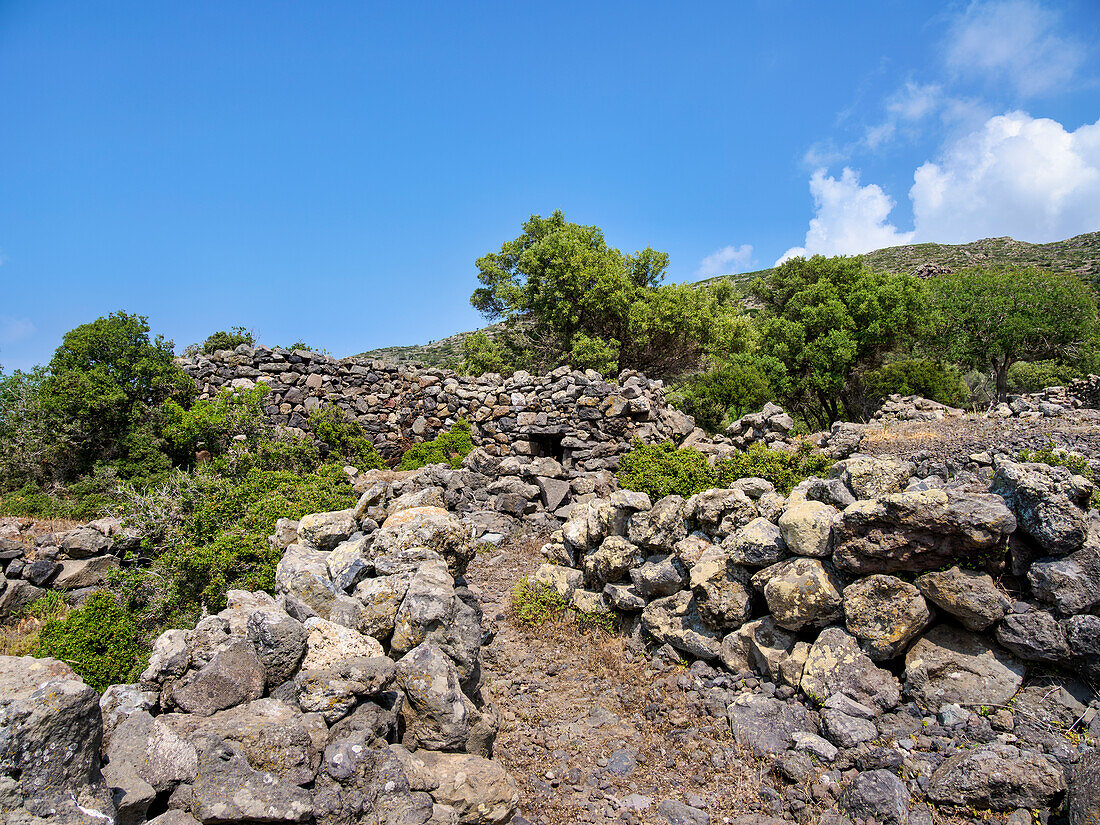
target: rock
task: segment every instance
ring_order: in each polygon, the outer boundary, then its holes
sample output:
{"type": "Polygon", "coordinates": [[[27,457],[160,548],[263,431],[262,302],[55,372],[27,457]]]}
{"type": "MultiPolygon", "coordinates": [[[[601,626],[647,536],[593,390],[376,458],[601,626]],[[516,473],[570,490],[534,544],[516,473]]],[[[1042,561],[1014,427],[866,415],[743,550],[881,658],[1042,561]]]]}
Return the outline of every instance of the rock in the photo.
{"type": "Polygon", "coordinates": [[[141,676],[141,683],[152,686],[158,686],[170,679],[177,678],[185,674],[191,663],[190,645],[193,634],[191,630],[171,629],[161,633],[153,643],[148,666],[141,676]]]}
{"type": "Polygon", "coordinates": [[[252,612],[247,621],[247,636],[254,646],[264,667],[267,687],[272,688],[288,680],[298,669],[306,653],[307,633],[303,625],[281,610],[262,610],[252,612]]]}
{"type": "Polygon", "coordinates": [[[328,731],[319,714],[303,714],[296,706],[268,697],[218,712],[206,718],[191,714],[163,714],[157,720],[186,741],[212,736],[229,740],[237,744],[253,769],[269,772],[298,785],[312,783],[315,777],[328,731]]]}
{"type": "Polygon", "coordinates": [[[620,611],[631,612],[642,610],[646,605],[646,600],[639,595],[633,585],[617,584],[606,584],[602,593],[612,607],[620,611]]]}
{"type": "Polygon", "coordinates": [[[61,564],[51,560],[42,558],[31,562],[25,566],[22,572],[22,578],[39,587],[45,586],[61,569],[61,564]]]}
{"type": "Polygon", "coordinates": [[[764,596],[777,624],[787,629],[796,631],[808,627],[820,627],[826,625],[840,617],[842,613],[842,599],[839,583],[818,559],[800,557],[781,562],[759,572],[752,580],[755,586],[762,580],[764,596]]]}
{"type": "Polygon", "coordinates": [[[1061,558],[1048,558],[1035,562],[1027,572],[1028,581],[1035,596],[1052,607],[1061,614],[1070,615],[1094,610],[1100,606],[1100,540],[1091,539],[1084,548],[1061,558]]]}
{"type": "Polygon", "coordinates": [[[416,547],[424,547],[437,553],[445,559],[452,576],[459,576],[465,573],[466,566],[473,557],[476,547],[469,535],[469,531],[458,518],[444,509],[436,507],[415,507],[390,515],[376,533],[372,551],[376,556],[386,553],[394,553],[416,547]]]}
{"type": "Polygon", "coordinates": [[[1017,463],[999,459],[990,488],[992,492],[1000,494],[1015,515],[1022,530],[1032,537],[1038,545],[1051,554],[1064,555],[1080,548],[1087,537],[1088,527],[1086,513],[1078,504],[1082,499],[1086,500],[1092,491],[1092,485],[1063,467],[1054,467],[1037,463],[1017,463]]]}
{"type": "Polygon", "coordinates": [[[365,635],[378,639],[387,639],[393,632],[398,611],[408,590],[412,577],[412,573],[397,573],[364,580],[357,585],[354,594],[353,605],[348,605],[352,613],[351,619],[344,616],[343,602],[339,611],[340,617],[345,619],[341,624],[349,626],[354,623],[354,629],[365,635]]]}
{"type": "Polygon", "coordinates": [[[584,578],[581,572],[572,568],[554,564],[541,564],[531,579],[535,582],[551,589],[565,602],[569,602],[574,592],[579,589],[583,588],[584,578]]]}
{"type": "Polygon", "coordinates": [[[349,538],[358,528],[353,508],[345,510],[306,515],[299,521],[298,532],[299,541],[320,551],[330,551],[349,538]]]}
{"type": "Polygon", "coordinates": [[[1035,754],[991,747],[974,751],[965,751],[949,758],[932,774],[927,791],[928,799],[941,804],[950,804],[1004,811],[1020,808],[1034,809],[1050,807],[1067,789],[1064,773],[1055,763],[1035,754]]]}
{"type": "Polygon", "coordinates": [[[851,748],[863,742],[874,740],[878,737],[878,731],[876,726],[870,719],[851,716],[839,710],[826,708],[820,713],[825,732],[829,740],[839,747],[844,748],[851,748]]]}
{"type": "Polygon", "coordinates": [[[697,601],[690,591],[681,591],[673,595],[650,602],[642,612],[642,625],[658,641],[670,644],[677,649],[706,660],[715,659],[721,647],[720,634],[702,621],[697,601]]]}
{"type": "Polygon", "coordinates": [[[831,762],[836,758],[839,752],[837,747],[818,735],[803,731],[795,731],[792,735],[793,750],[807,752],[824,761],[831,762]]]}
{"type": "Polygon", "coordinates": [[[339,590],[345,592],[371,573],[373,566],[367,556],[371,543],[370,537],[360,536],[339,544],[327,557],[327,562],[330,578],[335,582],[342,580],[344,586],[338,586],[339,590]],[[359,576],[357,581],[354,576],[359,576]]]}
{"type": "Polygon", "coordinates": [[[833,523],[837,515],[837,510],[833,507],[818,501],[806,500],[790,504],[779,519],[778,525],[783,540],[791,553],[799,556],[826,557],[831,551],[830,540],[833,523]]]}
{"type": "Polygon", "coordinates": [[[89,587],[97,587],[106,583],[108,573],[119,566],[119,562],[116,557],[107,555],[97,557],[61,562],[59,572],[51,585],[53,589],[69,591],[89,587]]]}
{"type": "Polygon", "coordinates": [[[332,606],[335,596],[335,588],[330,578],[326,556],[319,551],[303,545],[296,544],[288,547],[277,566],[275,581],[278,591],[286,594],[303,603],[321,617],[327,617],[331,614],[332,606]]]}
{"type": "Polygon", "coordinates": [[[431,776],[433,785],[429,792],[436,803],[449,806],[458,813],[458,822],[473,825],[500,825],[509,821],[515,812],[519,802],[518,788],[510,776],[499,763],[479,756],[454,753],[441,753],[425,750],[419,750],[409,756],[431,776]]]}
{"type": "Polygon", "coordinates": [[[808,711],[800,705],[787,703],[775,698],[757,694],[739,694],[727,708],[734,739],[741,745],[749,749],[758,758],[780,754],[791,745],[793,734],[797,731],[814,732],[815,727],[808,711]]]}
{"type": "Polygon", "coordinates": [[[295,677],[293,689],[299,706],[305,713],[321,713],[328,724],[333,724],[346,717],[363,697],[378,695],[394,681],[395,663],[384,655],[368,658],[348,658],[324,670],[303,670],[295,677]]]}
{"type": "Polygon", "coordinates": [[[624,581],[632,568],[641,565],[644,560],[641,550],[635,545],[620,536],[612,535],[603,540],[596,549],[586,555],[583,562],[586,580],[602,587],[603,584],[624,581]]]}
{"type": "Polygon", "coordinates": [[[649,511],[636,512],[630,517],[628,531],[629,542],[660,553],[671,553],[676,543],[687,537],[686,516],[686,503],[682,497],[675,495],[669,495],[656,502],[649,511]]]}
{"type": "Polygon", "coordinates": [[[329,668],[349,658],[368,658],[385,655],[381,645],[373,638],[317,617],[312,617],[303,624],[307,635],[305,656],[301,664],[301,670],[321,670],[329,668]]]}
{"type": "Polygon", "coordinates": [[[1065,622],[1067,642],[1074,665],[1086,678],[1095,682],[1100,682],[1100,617],[1088,615],[1073,616],[1065,622]]]}
{"type": "Polygon", "coordinates": [[[926,598],[948,613],[956,617],[968,629],[974,631],[984,630],[1004,617],[1011,604],[1010,599],[996,587],[991,576],[953,566],[945,571],[925,573],[916,580],[916,586],[926,598]]]}
{"type": "MultiPolygon", "coordinates": [[[[7,580],[5,587],[0,588],[0,619],[9,617],[22,615],[27,608],[46,594],[46,590],[35,586],[28,582],[20,579],[7,580]]],[[[4,581],[1,577],[0,582],[4,581]]]]}
{"type": "Polygon", "coordinates": [[[923,597],[917,588],[893,576],[877,574],[859,580],[844,589],[843,594],[845,620],[848,631],[858,638],[862,647],[874,661],[884,661],[900,655],[912,641],[931,623],[932,615],[923,597]]]}
{"type": "Polygon", "coordinates": [[[1095,750],[1083,755],[1080,761],[1070,769],[1070,779],[1068,783],[1067,808],[1067,820],[1069,825],[1089,825],[1100,821],[1100,751],[1095,750]]]}
{"type": "Polygon", "coordinates": [[[658,805],[658,812],[669,825],[710,825],[711,820],[709,814],[702,810],[690,806],[678,800],[672,799],[664,799],[658,805]]]}
{"type": "Polygon", "coordinates": [[[728,630],[740,627],[752,615],[752,594],[749,571],[730,562],[725,553],[719,550],[703,557],[690,571],[689,584],[693,592],[703,620],[717,629],[728,630]]]}
{"type": "Polygon", "coordinates": [[[704,532],[712,535],[721,532],[730,532],[749,523],[757,514],[749,495],[741,489],[711,489],[693,496],[688,504],[695,520],[704,532]]]}
{"type": "Polygon", "coordinates": [[[219,650],[209,662],[198,671],[192,671],[173,687],[170,693],[171,703],[187,712],[206,715],[232,706],[257,699],[263,695],[266,682],[266,676],[263,664],[251,643],[244,639],[235,639],[219,650]]]}
{"type": "Polygon", "coordinates": [[[139,776],[159,793],[171,790],[181,783],[191,783],[198,772],[198,751],[193,743],[182,738],[160,717],[153,718],[147,711],[137,711],[122,721],[115,730],[106,751],[107,761],[117,766],[124,764],[131,764],[139,776]]]}
{"type": "Polygon", "coordinates": [[[23,797],[45,804],[49,800],[67,799],[74,794],[85,798],[85,790],[97,780],[102,723],[98,694],[78,677],[69,666],[55,659],[0,656],[0,778],[19,785],[23,797]]]}
{"type": "Polygon", "coordinates": [[[905,661],[905,685],[907,693],[926,708],[935,709],[947,702],[963,705],[1003,705],[1016,693],[1022,682],[1025,670],[1023,665],[1009,654],[989,645],[984,639],[970,632],[947,625],[938,625],[916,642],[907,654],[905,661]]]}
{"type": "Polygon", "coordinates": [[[540,491],[542,502],[546,509],[553,511],[559,508],[570,492],[570,486],[569,482],[556,478],[536,477],[535,482],[540,491]]]}
{"type": "Polygon", "coordinates": [[[890,825],[906,825],[909,821],[910,795],[904,783],[894,774],[887,770],[880,769],[860,773],[851,781],[841,794],[839,801],[840,808],[854,818],[890,825]]]}
{"type": "Polygon", "coordinates": [[[201,754],[198,774],[193,785],[192,812],[201,823],[214,823],[248,821],[271,823],[288,822],[303,822],[313,815],[313,805],[310,792],[269,772],[256,771],[250,766],[239,745],[211,737],[201,754]]]}
{"type": "Polygon", "coordinates": [[[680,561],[673,554],[656,561],[648,561],[628,571],[636,592],[643,598],[647,600],[671,595],[680,590],[685,584],[687,577],[680,561]]]}
{"type": "Polygon", "coordinates": [[[105,689],[99,701],[103,724],[103,735],[102,748],[106,750],[115,729],[130,716],[140,711],[150,712],[159,705],[159,692],[152,690],[142,690],[138,684],[115,684],[105,689]]]}
{"type": "Polygon", "coordinates": [[[391,652],[396,656],[402,655],[429,638],[437,644],[442,642],[454,613],[455,590],[452,578],[444,562],[439,560],[424,562],[414,575],[396,616],[394,632],[390,644],[391,652]]]}
{"type": "Polygon", "coordinates": [[[840,514],[833,528],[834,562],[840,570],[855,575],[867,575],[875,573],[920,572],[937,569],[964,559],[988,560],[1003,555],[1007,537],[1015,528],[1015,518],[997,495],[962,493],[935,489],[916,492],[905,492],[870,501],[857,501],[840,514]]]}
{"type": "Polygon", "coordinates": [[[411,651],[396,663],[396,682],[408,699],[401,713],[406,721],[407,735],[417,746],[434,750],[459,750],[465,747],[477,710],[461,691],[458,674],[453,664],[439,648],[430,644],[422,644],[411,651]]]}
{"type": "Polygon", "coordinates": [[[119,825],[137,825],[146,821],[146,814],[150,805],[156,797],[156,791],[140,777],[132,764],[125,762],[117,764],[113,763],[104,766],[103,777],[112,794],[118,818],[119,825]]]}
{"type": "Polygon", "coordinates": [[[782,663],[793,653],[797,639],[796,634],[779,627],[770,615],[748,623],[724,637],[718,657],[725,667],[733,673],[748,673],[754,670],[769,678],[775,679],[779,674],[782,663]]]}
{"type": "Polygon", "coordinates": [[[726,538],[722,545],[727,551],[730,561],[736,564],[751,567],[763,567],[776,563],[786,555],[787,547],[779,526],[766,518],[759,517],[752,520],[742,528],[726,538]]]}
{"type": "Polygon", "coordinates": [[[835,693],[842,693],[851,699],[880,713],[892,709],[900,700],[900,691],[897,681],[890,672],[877,667],[860,648],[857,639],[842,628],[834,626],[822,631],[812,646],[803,670],[800,686],[804,693],[820,705],[835,693]]]}
{"type": "Polygon", "coordinates": [[[106,553],[111,545],[110,540],[101,532],[91,527],[81,527],[59,534],[59,546],[69,559],[82,559],[106,553]]]}
{"type": "Polygon", "coordinates": [[[1067,664],[1070,657],[1070,651],[1064,630],[1054,617],[1044,611],[1033,611],[1021,614],[1010,613],[996,626],[995,637],[998,643],[1023,660],[1053,664],[1067,664]]]}
{"type": "Polygon", "coordinates": [[[892,457],[875,457],[867,455],[853,455],[834,464],[829,473],[830,478],[840,480],[850,488],[857,499],[865,500],[878,498],[903,491],[912,475],[914,468],[910,462],[902,461],[892,457]]]}

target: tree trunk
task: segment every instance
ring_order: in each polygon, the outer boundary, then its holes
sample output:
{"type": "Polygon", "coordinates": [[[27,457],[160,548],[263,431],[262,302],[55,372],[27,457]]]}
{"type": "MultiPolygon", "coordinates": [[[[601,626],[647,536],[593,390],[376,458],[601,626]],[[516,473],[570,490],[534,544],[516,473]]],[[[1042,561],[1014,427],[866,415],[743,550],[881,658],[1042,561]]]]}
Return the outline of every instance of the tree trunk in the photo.
{"type": "Polygon", "coordinates": [[[1009,356],[1005,355],[999,363],[995,364],[996,382],[996,393],[997,401],[1001,402],[1005,400],[1007,396],[1007,372],[1011,362],[1009,356]]]}

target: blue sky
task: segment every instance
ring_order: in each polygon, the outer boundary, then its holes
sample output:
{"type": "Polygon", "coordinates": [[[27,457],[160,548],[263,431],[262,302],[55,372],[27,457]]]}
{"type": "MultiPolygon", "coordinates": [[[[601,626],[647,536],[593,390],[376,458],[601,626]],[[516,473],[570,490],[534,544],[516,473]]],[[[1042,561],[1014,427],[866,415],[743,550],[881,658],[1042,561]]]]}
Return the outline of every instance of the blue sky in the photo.
{"type": "Polygon", "coordinates": [[[117,309],[140,313],[180,348],[231,324],[249,326],[269,346],[301,339],[341,356],[384,345],[421,343],[482,324],[467,301],[476,284],[475,258],[517,234],[526,216],[561,208],[571,220],[603,226],[610,243],[628,251],[650,245],[670,253],[674,282],[768,266],[787,253],[849,254],[916,239],[955,242],[1001,234],[1041,242],[1100,228],[1100,7],[1093,1],[990,0],[976,3],[867,2],[517,3],[66,2],[0,1],[0,358],[5,370],[46,362],[66,330],[117,309]]]}

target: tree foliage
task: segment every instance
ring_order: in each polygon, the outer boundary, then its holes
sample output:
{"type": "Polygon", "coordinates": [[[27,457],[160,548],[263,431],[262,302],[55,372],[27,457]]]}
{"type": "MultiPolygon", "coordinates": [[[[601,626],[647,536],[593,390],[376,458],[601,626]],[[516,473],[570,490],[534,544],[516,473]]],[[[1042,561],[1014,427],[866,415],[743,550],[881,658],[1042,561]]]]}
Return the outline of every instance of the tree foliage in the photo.
{"type": "Polygon", "coordinates": [[[753,291],[765,306],[759,333],[760,351],[784,365],[789,381],[785,401],[807,417],[827,426],[842,417],[850,400],[852,375],[858,370],[874,368],[891,351],[915,340],[925,329],[927,316],[920,282],[908,276],[868,271],[859,258],[840,257],[828,258],[819,255],[808,258],[794,258],[781,264],[769,279],[755,281],[753,291]]]}
{"type": "MultiPolygon", "coordinates": [[[[523,234],[477,260],[479,286],[470,302],[490,320],[504,320],[515,337],[513,347],[518,364],[542,370],[566,363],[579,368],[591,367],[607,373],[634,368],[658,375],[670,375],[695,367],[706,353],[742,349],[747,324],[740,317],[739,305],[728,284],[709,289],[661,285],[668,265],[668,255],[649,248],[627,255],[608,245],[600,228],[568,222],[559,210],[545,218],[534,214],[523,226],[523,234]]],[[[485,341],[470,344],[488,355],[485,341]]]]}
{"type": "Polygon", "coordinates": [[[929,284],[934,323],[928,344],[959,364],[987,371],[995,377],[997,396],[1003,399],[1007,393],[1009,368],[1016,362],[1055,359],[1071,361],[1084,358],[1094,347],[1098,304],[1091,288],[1075,276],[1034,269],[970,269],[936,276],[929,284]]]}
{"type": "Polygon", "coordinates": [[[733,419],[762,408],[765,403],[774,399],[785,384],[785,370],[782,364],[769,356],[743,354],[735,356],[714,369],[697,374],[684,381],[673,395],[673,399],[678,407],[694,417],[697,425],[711,433],[717,432],[733,419]]]}

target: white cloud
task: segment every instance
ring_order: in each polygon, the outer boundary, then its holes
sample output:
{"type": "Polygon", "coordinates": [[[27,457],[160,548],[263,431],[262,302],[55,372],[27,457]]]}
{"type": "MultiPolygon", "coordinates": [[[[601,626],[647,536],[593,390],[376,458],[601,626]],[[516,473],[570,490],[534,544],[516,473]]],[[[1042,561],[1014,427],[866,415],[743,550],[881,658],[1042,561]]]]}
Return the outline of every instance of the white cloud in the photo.
{"type": "Polygon", "coordinates": [[[936,162],[927,162],[916,170],[911,192],[917,235],[923,240],[962,242],[984,237],[1009,235],[1019,240],[1038,242],[1055,240],[1100,229],[1100,120],[1071,132],[1054,120],[1033,118],[1022,111],[989,118],[984,127],[948,145],[936,162]]]}
{"type": "Polygon", "coordinates": [[[9,316],[0,316],[0,341],[7,343],[14,343],[30,337],[36,331],[36,327],[29,319],[23,318],[17,318],[9,316]]]}
{"type": "Polygon", "coordinates": [[[887,220],[895,202],[876,184],[861,185],[859,173],[846,167],[839,179],[827,175],[825,169],[817,169],[810,178],[810,190],[814,201],[816,215],[811,221],[802,246],[789,249],[778,259],[777,264],[791,257],[819,254],[830,255],[854,255],[883,247],[910,243],[913,233],[901,232],[887,220]]]}
{"type": "Polygon", "coordinates": [[[1032,0],[992,0],[987,2],[974,2],[956,20],[949,31],[945,57],[947,66],[958,73],[1012,83],[1020,94],[1028,96],[1049,91],[1072,80],[1085,55],[1080,43],[1059,33],[1059,15],[1032,0]]]}
{"type": "Polygon", "coordinates": [[[738,247],[728,245],[703,258],[696,272],[698,277],[705,278],[734,273],[746,269],[752,261],[753,246],[749,244],[744,244],[738,247]]]}

